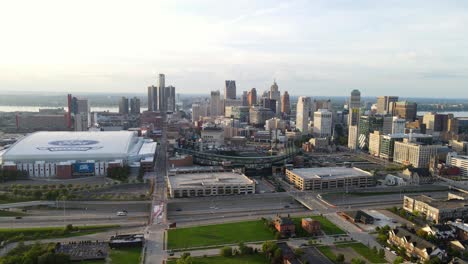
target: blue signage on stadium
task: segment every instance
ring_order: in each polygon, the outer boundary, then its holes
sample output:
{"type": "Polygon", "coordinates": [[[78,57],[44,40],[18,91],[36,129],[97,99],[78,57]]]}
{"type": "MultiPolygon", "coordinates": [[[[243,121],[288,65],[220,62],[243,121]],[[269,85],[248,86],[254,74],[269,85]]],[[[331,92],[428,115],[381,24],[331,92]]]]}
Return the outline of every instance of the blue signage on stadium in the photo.
{"type": "Polygon", "coordinates": [[[63,146],[83,146],[94,145],[99,143],[99,141],[91,140],[61,140],[57,141],[53,141],[49,142],[50,145],[63,146]]]}
{"type": "Polygon", "coordinates": [[[75,163],[73,166],[73,171],[79,173],[94,173],[95,170],[94,163],[75,163]]]}
{"type": "Polygon", "coordinates": [[[86,151],[100,149],[103,147],[101,146],[91,146],[99,143],[99,141],[93,140],[57,140],[59,141],[54,141],[48,142],[48,144],[53,146],[41,147],[37,147],[37,149],[42,150],[47,150],[52,152],[61,151],[86,151]]]}

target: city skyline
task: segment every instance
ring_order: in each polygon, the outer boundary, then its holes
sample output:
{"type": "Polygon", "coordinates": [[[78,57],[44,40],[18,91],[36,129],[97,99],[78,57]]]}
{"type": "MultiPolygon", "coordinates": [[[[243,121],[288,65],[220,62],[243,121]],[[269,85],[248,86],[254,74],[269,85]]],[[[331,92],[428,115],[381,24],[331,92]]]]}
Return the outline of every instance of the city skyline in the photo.
{"type": "Polygon", "coordinates": [[[457,52],[457,47],[467,46],[468,41],[465,27],[467,4],[455,1],[416,1],[409,3],[403,1],[374,3],[370,1],[331,3],[327,1],[308,2],[304,1],[242,1],[234,3],[219,3],[215,1],[201,1],[141,2],[137,5],[126,2],[82,2],[70,6],[58,1],[46,1],[40,3],[31,2],[27,11],[18,3],[8,3],[0,19],[5,40],[0,49],[1,63],[0,90],[18,90],[72,92],[76,91],[129,92],[141,89],[142,94],[148,85],[155,84],[157,72],[164,72],[181,93],[208,93],[213,90],[224,90],[224,80],[236,80],[238,94],[253,87],[260,91],[268,89],[273,79],[277,80],[280,89],[294,95],[343,96],[353,89],[358,89],[367,96],[379,96],[391,89],[394,95],[417,96],[466,97],[468,57],[457,52]],[[87,20],[80,19],[85,13],[87,20]],[[36,39],[33,46],[30,39],[36,39]]]}

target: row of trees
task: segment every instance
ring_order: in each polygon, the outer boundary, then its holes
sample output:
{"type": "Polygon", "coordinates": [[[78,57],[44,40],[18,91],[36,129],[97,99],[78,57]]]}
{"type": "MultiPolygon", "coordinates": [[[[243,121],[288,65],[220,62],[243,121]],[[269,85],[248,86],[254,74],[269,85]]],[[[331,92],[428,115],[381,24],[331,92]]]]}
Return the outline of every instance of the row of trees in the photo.
{"type": "Polygon", "coordinates": [[[71,263],[70,257],[68,255],[55,253],[55,244],[41,244],[37,243],[33,245],[26,246],[23,242],[20,242],[16,248],[7,253],[7,255],[1,258],[1,264],[29,264],[33,263],[38,264],[66,264],[71,263]]]}
{"type": "Polygon", "coordinates": [[[124,182],[128,180],[130,173],[130,167],[128,166],[124,166],[122,167],[118,167],[108,168],[107,173],[107,177],[111,178],[112,179],[122,181],[124,182]]]}
{"type": "Polygon", "coordinates": [[[23,171],[16,171],[0,169],[0,182],[12,181],[16,180],[23,179],[27,178],[27,172],[23,171]]]}

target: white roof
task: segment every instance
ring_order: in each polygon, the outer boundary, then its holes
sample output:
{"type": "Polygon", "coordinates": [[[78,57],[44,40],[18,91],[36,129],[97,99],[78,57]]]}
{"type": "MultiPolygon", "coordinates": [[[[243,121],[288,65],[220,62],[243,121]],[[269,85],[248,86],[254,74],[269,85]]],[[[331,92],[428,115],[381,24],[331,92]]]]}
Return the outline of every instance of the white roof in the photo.
{"type": "Polygon", "coordinates": [[[370,177],[373,175],[370,173],[354,167],[350,168],[344,167],[320,167],[318,168],[301,168],[289,170],[296,175],[304,179],[336,179],[354,177],[370,177]]]}
{"type": "Polygon", "coordinates": [[[98,160],[127,159],[130,151],[139,142],[135,132],[126,131],[78,132],[53,132],[38,132],[30,134],[17,142],[3,154],[3,161],[24,161],[51,160],[55,161],[78,160],[98,160]]]}

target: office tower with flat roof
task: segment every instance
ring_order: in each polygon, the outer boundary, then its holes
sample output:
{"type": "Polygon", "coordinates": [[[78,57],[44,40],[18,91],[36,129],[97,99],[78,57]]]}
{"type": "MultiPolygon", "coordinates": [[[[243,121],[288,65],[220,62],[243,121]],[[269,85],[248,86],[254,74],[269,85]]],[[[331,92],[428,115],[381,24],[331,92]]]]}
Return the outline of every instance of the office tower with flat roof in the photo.
{"type": "Polygon", "coordinates": [[[348,148],[355,150],[358,148],[359,128],[359,124],[360,110],[361,104],[360,99],[361,95],[359,90],[353,90],[350,97],[349,101],[348,126],[348,148]]]}
{"type": "Polygon", "coordinates": [[[224,99],[236,99],[236,85],[235,80],[226,80],[225,83],[224,99]]]}
{"type": "Polygon", "coordinates": [[[153,85],[148,87],[148,95],[147,99],[148,103],[148,111],[157,111],[158,109],[158,87],[153,85]]]}
{"type": "Polygon", "coordinates": [[[393,106],[398,100],[398,96],[380,96],[378,97],[377,98],[377,113],[380,114],[391,114],[392,112],[393,106]]]}
{"type": "Polygon", "coordinates": [[[175,112],[176,108],[176,98],[175,87],[171,85],[167,87],[165,87],[165,91],[164,94],[166,98],[165,98],[164,102],[166,106],[166,110],[169,111],[175,112]]]}
{"type": "Polygon", "coordinates": [[[314,136],[318,138],[331,137],[332,133],[332,112],[331,112],[326,109],[319,109],[318,111],[314,112],[314,136]]]}
{"type": "Polygon", "coordinates": [[[222,112],[223,104],[221,100],[220,92],[218,89],[217,91],[213,91],[211,92],[210,109],[210,116],[214,117],[218,116],[223,115],[223,110],[222,112]]]}
{"type": "Polygon", "coordinates": [[[359,119],[359,124],[358,129],[359,133],[358,140],[358,147],[359,149],[368,150],[369,146],[369,134],[374,132],[375,131],[382,131],[383,129],[384,121],[384,117],[382,116],[361,116],[359,119]]]}
{"type": "Polygon", "coordinates": [[[310,113],[311,105],[311,97],[301,96],[298,99],[296,111],[296,127],[303,135],[307,135],[309,132],[308,128],[309,122],[310,113]]]}
{"type": "Polygon", "coordinates": [[[407,166],[411,165],[415,168],[428,168],[432,167],[431,161],[437,156],[437,152],[441,145],[429,145],[422,143],[412,141],[411,136],[402,142],[395,142],[394,147],[394,152],[393,161],[407,166]]]}
{"type": "Polygon", "coordinates": [[[135,97],[134,97],[130,99],[130,113],[134,115],[140,114],[141,110],[140,108],[141,102],[139,98],[135,97]]]}
{"type": "Polygon", "coordinates": [[[119,113],[122,114],[129,114],[129,101],[127,97],[121,97],[121,99],[119,101],[119,113]]]}
{"type": "Polygon", "coordinates": [[[289,95],[287,91],[285,91],[282,97],[281,104],[281,112],[282,112],[288,115],[291,113],[291,108],[289,95]]]}
{"type": "Polygon", "coordinates": [[[247,91],[243,91],[242,95],[241,96],[242,106],[247,106],[249,105],[248,100],[248,93],[247,91]]]}
{"type": "Polygon", "coordinates": [[[416,120],[417,112],[417,105],[415,102],[401,101],[394,104],[393,115],[398,116],[401,118],[405,119],[406,121],[410,121],[412,122],[416,120]]]}
{"type": "Polygon", "coordinates": [[[255,106],[257,103],[257,93],[256,88],[253,88],[249,91],[248,96],[248,105],[251,106],[255,106]]]}
{"type": "Polygon", "coordinates": [[[277,103],[275,99],[265,98],[262,99],[263,106],[264,108],[268,108],[272,110],[275,114],[276,113],[276,109],[277,103]]]}

